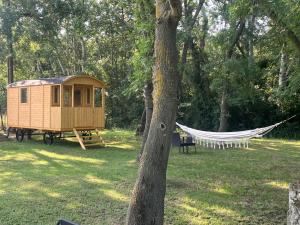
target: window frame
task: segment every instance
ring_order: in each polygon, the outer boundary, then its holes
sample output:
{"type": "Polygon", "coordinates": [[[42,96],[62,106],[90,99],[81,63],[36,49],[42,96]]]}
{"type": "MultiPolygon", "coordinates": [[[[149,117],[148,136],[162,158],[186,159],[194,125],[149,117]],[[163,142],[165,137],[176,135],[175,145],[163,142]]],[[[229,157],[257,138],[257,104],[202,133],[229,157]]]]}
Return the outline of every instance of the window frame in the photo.
{"type": "Polygon", "coordinates": [[[73,92],[72,85],[63,85],[63,107],[72,107],[73,96],[73,92]],[[66,98],[65,98],[66,96],[65,95],[68,91],[69,93],[69,97],[68,102],[66,102],[66,98]]]}
{"type": "Polygon", "coordinates": [[[61,86],[59,85],[53,85],[51,88],[51,106],[54,107],[60,107],[61,101],[60,96],[61,98],[61,86]],[[58,101],[55,101],[56,100],[58,101]]]}
{"type": "Polygon", "coordinates": [[[93,94],[92,96],[93,92],[92,94],[93,87],[91,86],[89,86],[85,88],[85,102],[84,102],[86,107],[91,107],[92,105],[92,100],[93,102],[92,98],[93,94]],[[89,96],[88,94],[89,92],[89,96]],[[88,101],[89,99],[89,103],[88,101]]]}
{"type": "Polygon", "coordinates": [[[73,98],[74,102],[74,107],[82,107],[84,106],[83,101],[83,90],[82,86],[74,86],[74,92],[73,90],[74,96],[73,98]],[[78,89],[80,92],[80,98],[79,98],[80,100],[80,104],[78,105],[77,106],[76,101],[75,97],[76,99],[76,95],[75,93],[78,89]]]}
{"type": "Polygon", "coordinates": [[[27,87],[24,87],[20,88],[20,103],[23,104],[27,104],[28,102],[28,88],[27,87]],[[24,95],[23,97],[24,92],[22,91],[26,91],[25,94],[25,98],[26,96],[25,101],[23,101],[24,99],[23,100],[24,95]]]}

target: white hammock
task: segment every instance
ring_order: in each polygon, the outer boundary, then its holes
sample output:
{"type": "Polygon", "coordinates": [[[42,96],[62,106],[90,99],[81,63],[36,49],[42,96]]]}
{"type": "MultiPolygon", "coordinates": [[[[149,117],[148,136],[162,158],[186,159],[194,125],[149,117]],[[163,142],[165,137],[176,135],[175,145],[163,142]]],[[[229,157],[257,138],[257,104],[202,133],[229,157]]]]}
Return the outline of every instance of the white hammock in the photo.
{"type": "Polygon", "coordinates": [[[265,127],[261,128],[257,128],[253,130],[240,131],[236,132],[213,132],[197,130],[177,123],[175,124],[178,126],[185,132],[189,134],[194,139],[197,144],[203,145],[207,147],[216,148],[216,147],[220,148],[239,147],[244,147],[248,148],[250,138],[257,138],[261,137],[271,131],[271,130],[295,116],[270,126],[265,127]]]}

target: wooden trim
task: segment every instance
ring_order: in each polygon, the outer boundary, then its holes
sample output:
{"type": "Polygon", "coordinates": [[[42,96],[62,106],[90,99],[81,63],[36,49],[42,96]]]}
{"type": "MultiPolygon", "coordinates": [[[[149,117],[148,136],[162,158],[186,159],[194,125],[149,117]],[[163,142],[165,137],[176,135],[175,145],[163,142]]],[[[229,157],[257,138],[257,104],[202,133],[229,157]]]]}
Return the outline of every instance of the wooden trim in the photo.
{"type": "Polygon", "coordinates": [[[29,91],[28,91],[30,87],[20,87],[19,90],[19,100],[18,98],[19,103],[24,105],[28,104],[29,99],[28,96],[29,91]],[[23,103],[22,100],[22,89],[26,89],[26,102],[23,103]]]}
{"type": "Polygon", "coordinates": [[[96,134],[99,139],[101,143],[101,144],[105,144],[103,139],[101,135],[100,134],[100,130],[96,128],[96,130],[95,128],[96,134]]]}
{"type": "Polygon", "coordinates": [[[20,117],[19,113],[20,115],[20,90],[18,90],[18,122],[17,123],[19,127],[20,122],[19,115],[20,117]]]}
{"type": "Polygon", "coordinates": [[[72,104],[71,105],[73,109],[74,106],[74,90],[75,92],[74,84],[72,84],[72,104]]]}
{"type": "Polygon", "coordinates": [[[63,81],[62,84],[68,84],[66,83],[73,81],[71,80],[76,80],[78,78],[84,78],[89,79],[99,84],[99,86],[97,87],[104,88],[108,86],[102,81],[97,79],[97,78],[90,76],[85,75],[81,75],[79,76],[73,76],[63,81]]]}
{"type": "Polygon", "coordinates": [[[64,86],[60,85],[60,108],[62,108],[63,102],[63,96],[64,92],[63,94],[64,90],[63,92],[63,87],[64,86]]]}
{"type": "Polygon", "coordinates": [[[32,105],[31,104],[31,87],[29,87],[29,124],[31,128],[31,109],[32,105]]]}
{"type": "Polygon", "coordinates": [[[105,120],[106,122],[105,113],[105,105],[106,101],[105,103],[106,98],[105,100],[106,95],[105,97],[106,92],[105,94],[106,91],[104,87],[102,90],[102,110],[103,122],[103,126],[105,126],[105,120]]]}
{"type": "Polygon", "coordinates": [[[104,127],[82,127],[70,128],[58,129],[52,128],[38,127],[32,126],[34,127],[27,127],[16,125],[12,125],[11,128],[17,128],[30,129],[46,131],[61,132],[73,132],[73,129],[82,130],[93,130],[98,129],[100,132],[100,130],[104,130],[104,127]]]}
{"type": "Polygon", "coordinates": [[[93,96],[92,98],[93,94],[93,86],[91,85],[85,85],[84,90],[85,90],[84,97],[85,98],[84,105],[85,107],[89,107],[93,108],[93,101],[92,103],[93,96]],[[90,91],[89,94],[89,99],[88,96],[88,90],[90,91]],[[89,104],[88,102],[88,98],[90,102],[89,104]]]}
{"type": "Polygon", "coordinates": [[[44,107],[45,109],[44,105],[44,101],[45,93],[44,95],[45,90],[44,89],[44,85],[42,85],[43,94],[41,95],[43,95],[42,100],[43,98],[42,103],[43,115],[42,120],[42,124],[44,128],[44,125],[45,123],[44,124],[45,118],[44,119],[45,115],[44,107]]]}
{"type": "Polygon", "coordinates": [[[92,103],[91,101],[92,105],[92,108],[95,108],[95,100],[94,102],[95,96],[95,87],[93,84],[92,89],[92,103]]]}
{"type": "Polygon", "coordinates": [[[61,101],[60,101],[61,99],[61,85],[52,85],[50,89],[51,101],[51,107],[60,107],[61,105],[61,101]],[[54,97],[55,93],[54,92],[56,91],[54,91],[56,87],[59,87],[59,91],[58,92],[59,96],[58,97],[57,95],[58,99],[59,102],[57,103],[54,102],[54,97]]]}
{"type": "Polygon", "coordinates": [[[72,105],[73,99],[72,101],[73,95],[73,89],[72,85],[62,85],[62,87],[61,87],[63,91],[62,94],[61,102],[62,102],[61,106],[62,108],[73,107],[72,105]],[[68,101],[69,99],[68,104],[69,105],[65,105],[65,89],[68,90],[68,91],[70,95],[68,101]]]}
{"type": "Polygon", "coordinates": [[[73,131],[80,145],[83,150],[86,150],[86,148],[78,132],[74,127],[73,130],[73,131]]]}

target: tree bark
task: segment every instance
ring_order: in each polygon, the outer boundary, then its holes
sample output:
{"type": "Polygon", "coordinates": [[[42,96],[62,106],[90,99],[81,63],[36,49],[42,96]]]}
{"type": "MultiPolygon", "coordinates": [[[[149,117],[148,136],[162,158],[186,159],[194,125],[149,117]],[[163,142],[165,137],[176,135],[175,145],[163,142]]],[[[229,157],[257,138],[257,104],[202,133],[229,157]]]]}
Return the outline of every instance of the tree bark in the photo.
{"type": "Polygon", "coordinates": [[[240,20],[239,22],[236,30],[231,43],[227,52],[227,57],[228,59],[232,58],[234,51],[234,49],[239,40],[239,39],[243,32],[245,27],[245,22],[244,20],[240,20]]]}
{"type": "Polygon", "coordinates": [[[300,182],[297,183],[289,185],[289,207],[287,219],[287,225],[299,225],[300,223],[300,182]]]}
{"type": "Polygon", "coordinates": [[[65,75],[66,75],[65,69],[60,59],[59,60],[59,56],[57,56],[57,60],[59,65],[62,72],[63,77],[65,75]]]}
{"type": "Polygon", "coordinates": [[[184,42],[181,59],[182,69],[181,74],[184,70],[184,67],[186,63],[187,59],[187,54],[188,50],[191,46],[191,44],[193,41],[193,39],[191,33],[196,22],[199,14],[202,8],[205,1],[206,0],[199,0],[198,5],[195,12],[193,16],[192,15],[193,11],[189,9],[188,3],[185,0],[184,3],[184,11],[185,23],[184,21],[185,26],[184,27],[185,33],[187,36],[185,41],[184,42]]]}
{"type": "Polygon", "coordinates": [[[13,70],[14,68],[13,51],[12,36],[9,38],[8,39],[9,42],[8,47],[8,54],[7,65],[8,71],[7,69],[8,79],[8,84],[13,83],[14,81],[14,74],[13,70]]]}
{"type": "Polygon", "coordinates": [[[138,136],[142,136],[144,132],[145,128],[146,118],[146,111],[145,106],[140,120],[140,124],[138,126],[136,130],[136,134],[134,135],[138,136]]]}
{"type": "Polygon", "coordinates": [[[253,66],[254,62],[254,49],[253,40],[255,24],[255,15],[253,11],[251,16],[249,20],[248,21],[249,27],[248,44],[248,65],[249,67],[253,66]]]}
{"type": "MultiPolygon", "coordinates": [[[[6,33],[8,48],[7,67],[7,72],[8,84],[13,83],[14,81],[14,76],[13,71],[14,67],[13,52],[13,41],[12,26],[12,22],[8,19],[5,20],[7,21],[6,28],[6,33]]],[[[5,0],[6,12],[9,17],[11,17],[11,4],[10,0],[5,0]]]]}
{"type": "Polygon", "coordinates": [[[0,117],[1,123],[0,130],[4,130],[4,126],[3,115],[2,108],[0,104],[0,117]]]}
{"type": "Polygon", "coordinates": [[[226,91],[223,91],[221,99],[220,110],[220,123],[219,127],[218,132],[225,132],[227,130],[228,126],[228,116],[229,118],[228,107],[227,100],[226,91]]]}
{"type": "MultiPolygon", "coordinates": [[[[223,132],[227,131],[228,127],[229,110],[227,100],[227,82],[225,79],[223,86],[223,90],[221,95],[220,108],[220,116],[219,121],[220,121],[218,130],[219,132],[223,132]]],[[[236,30],[232,40],[233,40],[228,49],[227,54],[227,59],[231,59],[233,57],[234,49],[238,42],[244,30],[245,26],[245,22],[244,20],[240,20],[236,28],[236,30]]],[[[230,73],[230,71],[227,72],[230,73]]]]}
{"type": "Polygon", "coordinates": [[[200,41],[200,48],[203,50],[205,47],[206,43],[206,39],[208,32],[208,19],[205,8],[204,9],[202,15],[203,19],[202,26],[202,33],[203,33],[201,38],[200,41]]]}
{"type": "Polygon", "coordinates": [[[84,72],[85,68],[86,60],[87,56],[86,55],[86,50],[85,43],[83,37],[80,37],[81,51],[81,72],[84,72]]]}
{"type": "Polygon", "coordinates": [[[148,137],[149,130],[153,112],[153,100],[152,96],[153,88],[152,82],[151,81],[147,83],[144,88],[144,92],[145,110],[146,114],[145,127],[143,134],[143,138],[141,150],[138,156],[138,161],[140,161],[140,159],[143,153],[144,147],[148,137]]]}
{"type": "Polygon", "coordinates": [[[288,57],[286,51],[286,44],[284,43],[281,50],[280,65],[279,77],[278,84],[280,88],[286,87],[287,83],[288,75],[288,71],[287,67],[288,61],[288,57]]]}
{"type": "Polygon", "coordinates": [[[181,0],[156,0],[156,19],[155,46],[155,64],[153,76],[153,83],[154,87],[153,96],[153,100],[154,108],[148,136],[141,159],[137,180],[133,191],[131,201],[128,210],[126,221],[126,225],[162,225],[164,216],[164,200],[166,189],[166,174],[172,133],[174,129],[176,116],[178,105],[178,98],[177,93],[180,80],[177,67],[178,61],[178,54],[176,44],[176,29],[181,16],[181,0]]]}

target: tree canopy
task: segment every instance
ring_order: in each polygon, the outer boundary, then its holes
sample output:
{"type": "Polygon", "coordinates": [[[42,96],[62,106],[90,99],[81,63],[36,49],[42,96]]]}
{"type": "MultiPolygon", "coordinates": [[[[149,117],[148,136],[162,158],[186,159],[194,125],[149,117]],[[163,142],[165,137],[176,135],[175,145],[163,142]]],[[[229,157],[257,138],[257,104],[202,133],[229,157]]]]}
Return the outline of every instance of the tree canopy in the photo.
{"type": "MultiPolygon", "coordinates": [[[[299,1],[285,0],[260,1],[252,0],[225,1],[213,0],[182,0],[183,16],[178,27],[177,44],[180,58],[178,64],[183,81],[179,91],[180,101],[178,120],[195,128],[215,131],[220,130],[241,130],[269,124],[299,112],[300,108],[299,88],[300,78],[300,30],[298,23],[300,16],[300,5],[299,1]]],[[[7,79],[8,61],[13,59],[14,80],[28,79],[76,74],[92,74],[105,81],[109,85],[107,127],[137,127],[144,108],[143,93],[144,85],[151,80],[153,67],[155,14],[154,1],[148,0],[127,1],[103,0],[66,1],[60,0],[53,1],[35,0],[28,1],[2,0],[0,7],[0,73],[1,87],[0,101],[5,107],[5,86],[7,79]]],[[[297,123],[292,123],[279,136],[291,134],[297,123]]]]}

